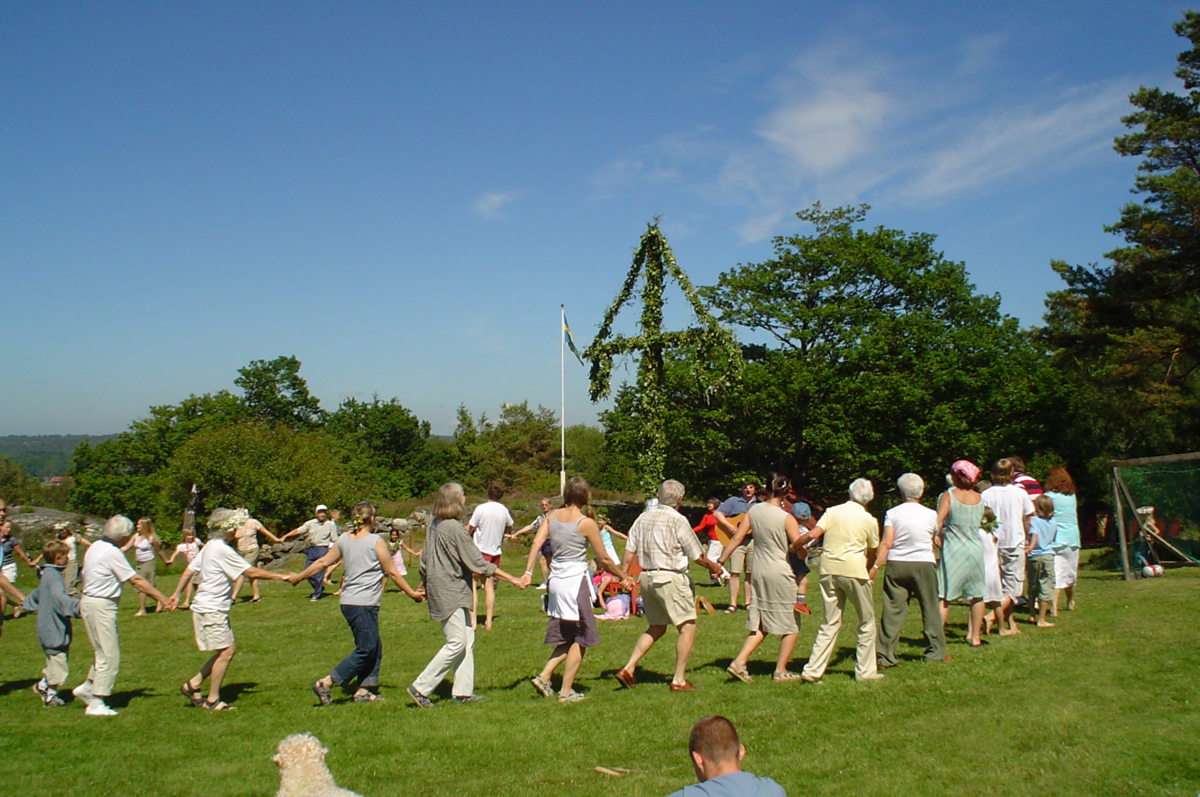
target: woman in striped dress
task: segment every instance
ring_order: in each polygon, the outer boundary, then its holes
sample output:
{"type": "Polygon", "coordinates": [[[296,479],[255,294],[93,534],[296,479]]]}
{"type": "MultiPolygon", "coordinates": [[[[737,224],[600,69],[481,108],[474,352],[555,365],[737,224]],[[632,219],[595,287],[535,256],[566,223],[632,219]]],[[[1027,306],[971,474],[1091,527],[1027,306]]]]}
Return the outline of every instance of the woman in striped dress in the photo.
{"type": "Polygon", "coordinates": [[[984,506],[980,494],[973,489],[980,472],[977,466],[966,460],[957,460],[951,467],[952,487],[940,496],[937,513],[937,521],[942,552],[938,565],[938,586],[943,622],[947,619],[950,600],[966,600],[970,604],[967,643],[974,647],[981,646],[980,633],[985,606],[983,599],[985,592],[984,556],[979,533],[984,506]]]}

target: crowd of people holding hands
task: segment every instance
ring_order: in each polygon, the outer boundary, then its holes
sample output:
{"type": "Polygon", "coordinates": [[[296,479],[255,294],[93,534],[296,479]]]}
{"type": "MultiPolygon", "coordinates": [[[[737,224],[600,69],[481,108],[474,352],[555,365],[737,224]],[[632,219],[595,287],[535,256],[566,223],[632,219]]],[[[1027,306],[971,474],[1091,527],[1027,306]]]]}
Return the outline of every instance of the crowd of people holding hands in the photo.
{"type": "Polygon", "coordinates": [[[320,705],[328,705],[339,686],[356,702],[377,702],[382,649],[378,615],[387,580],[428,609],[445,642],[405,692],[414,705],[429,708],[438,685],[449,675],[453,702],[476,702],[474,660],[480,585],[484,589],[483,630],[494,628],[497,580],[527,590],[540,561],[549,658],[530,682],[538,694],[571,704],[587,698],[574,688],[587,651],[600,643],[596,611],[615,599],[626,613],[639,610],[648,624],[614,678],[625,689],[637,687],[639,662],[671,628],[676,628],[675,661],[668,688],[674,693],[696,690],[686,675],[701,603],[688,571],[693,562],[707,570],[712,584],[729,584],[728,615],[745,609],[746,636],[726,669],[734,679],[750,683],[750,658],[771,634],[779,638],[772,680],[817,683],[825,674],[848,602],[858,619],[854,678],[872,682],[901,662],[896,649],[911,599],[922,613],[925,662],[948,662],[945,630],[951,604],[967,604],[966,645],[985,646],[993,628],[1002,636],[1019,635],[1022,612],[1038,627],[1051,628],[1060,608],[1073,609],[1080,540],[1074,484],[1064,468],[1050,468],[1044,487],[1026,473],[1019,457],[994,462],[986,482],[977,464],[955,460],[934,509],[921,503],[927,486],[918,474],[905,473],[895,483],[901,501],[887,511],[881,524],[866,508],[876,497],[870,480],[854,479],[846,501],[817,513],[785,475],[773,474],[764,486],[746,483],[728,500],[709,499],[704,519],[694,527],[680,512],[686,489],[668,478],[625,534],[592,508],[589,484],[581,477],[567,480],[559,507],[543,498],[538,518],[518,531],[495,483],[464,525],[466,499],[462,486],[451,481],[437,490],[422,550],[414,552],[394,529],[387,539],[376,532],[376,509],[366,501],[352,507],[350,527],[342,532],[323,504],[304,525],[277,537],[244,509],[218,509],[208,517],[208,541],[202,545],[189,530],[168,558],[149,518],[111,517],[94,543],[62,523],[36,559],[30,559],[6,530],[6,506],[0,500],[0,592],[37,616],[37,638],[46,657],[43,675],[34,688],[46,706],[63,706],[73,618],[81,618],[95,654],[85,680],[71,691],[90,717],[116,714],[107,704],[121,663],[116,611],[125,582],[139,592],[139,617],[151,601],[161,610],[190,609],[196,646],[208,657],[178,689],[194,705],[216,712],[234,708],[221,699],[221,685],[236,651],[229,610],[247,579],[252,601],[259,602],[258,580],[310,581],[313,601],[321,599],[329,572],[344,568],[337,596],[355,648],[310,687],[320,705]],[[790,667],[807,603],[809,573],[817,577],[824,616],[803,669],[790,667]],[[287,573],[258,568],[260,536],[276,543],[300,537],[306,544],[304,569],[287,573]],[[500,569],[503,540],[533,537],[520,576],[500,569]],[[14,556],[39,569],[39,586],[27,596],[15,589],[14,556]],[[170,567],[179,558],[185,569],[172,594],[158,592],[155,575],[158,561],[170,567]],[[406,580],[405,553],[419,560],[416,586],[406,580]],[[872,584],[882,571],[882,605],[877,625],[872,584]],[[620,556],[613,537],[625,540],[620,556]]]}

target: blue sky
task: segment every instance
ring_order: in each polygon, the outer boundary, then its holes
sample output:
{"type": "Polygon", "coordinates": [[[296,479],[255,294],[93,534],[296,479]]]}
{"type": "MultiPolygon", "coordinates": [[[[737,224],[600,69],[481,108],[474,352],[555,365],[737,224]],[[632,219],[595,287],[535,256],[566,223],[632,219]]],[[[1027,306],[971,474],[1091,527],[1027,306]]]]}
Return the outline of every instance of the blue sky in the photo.
{"type": "MultiPolygon", "coordinates": [[[[1182,42],[1171,30],[1181,4],[1141,2],[816,3],[7,3],[0,6],[0,261],[5,335],[0,434],[109,433],[123,429],[151,406],[226,387],[250,360],[295,354],[312,390],[330,410],[346,396],[395,396],[440,433],[452,432],[457,405],[494,416],[505,401],[559,407],[558,308],[562,302],[582,348],[619,287],[646,222],[658,215],[680,264],[697,284],[711,284],[724,269],[771,257],[771,236],[806,232],[793,213],[811,204],[871,203],[868,224],[934,233],[947,257],[965,262],[979,291],[1002,296],[1003,309],[1027,324],[1039,323],[1045,293],[1059,286],[1048,261],[1096,262],[1119,242],[1102,231],[1128,199],[1135,163],[1111,151],[1130,92],[1142,84],[1179,89],[1172,73],[1182,42]]],[[[583,368],[567,363],[567,422],[595,422],[583,368]]]]}

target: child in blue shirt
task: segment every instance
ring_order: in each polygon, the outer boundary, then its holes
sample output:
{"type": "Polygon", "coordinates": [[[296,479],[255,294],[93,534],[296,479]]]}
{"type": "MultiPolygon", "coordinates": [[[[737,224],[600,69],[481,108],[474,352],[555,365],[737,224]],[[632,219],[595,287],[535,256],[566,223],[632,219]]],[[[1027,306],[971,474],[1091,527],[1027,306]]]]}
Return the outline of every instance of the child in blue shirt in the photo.
{"type": "Polygon", "coordinates": [[[79,617],[80,600],[69,596],[63,578],[63,571],[69,562],[69,548],[65,543],[53,539],[42,548],[46,563],[41,569],[39,586],[25,597],[23,605],[26,610],[37,612],[36,630],[38,642],[42,646],[46,659],[43,677],[33,688],[48,708],[66,705],[56,691],[68,678],[67,657],[72,635],[71,619],[79,617]]]}
{"type": "Polygon", "coordinates": [[[1030,612],[1030,621],[1034,623],[1034,607],[1036,602],[1038,608],[1036,621],[1037,627],[1053,627],[1054,623],[1048,622],[1046,617],[1053,601],[1055,582],[1055,568],[1053,546],[1056,533],[1056,524],[1052,519],[1054,512],[1053,500],[1048,495],[1039,495],[1034,499],[1035,517],[1031,518],[1031,522],[1026,550],[1026,573],[1025,584],[1027,604],[1030,612]]]}

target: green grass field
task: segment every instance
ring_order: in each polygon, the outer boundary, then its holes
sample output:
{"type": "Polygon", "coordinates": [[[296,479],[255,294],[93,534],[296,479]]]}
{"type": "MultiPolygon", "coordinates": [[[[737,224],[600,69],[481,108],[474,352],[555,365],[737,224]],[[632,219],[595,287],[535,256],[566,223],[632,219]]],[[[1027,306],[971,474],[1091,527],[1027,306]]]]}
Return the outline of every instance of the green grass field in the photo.
{"type": "MultiPolygon", "coordinates": [[[[1081,571],[1078,611],[1063,614],[1054,630],[1025,626],[1023,634],[974,651],[962,643],[966,609],[954,608],[948,630],[951,663],[927,666],[920,661],[919,618],[913,605],[900,650],[906,661],[877,684],[852,681],[853,621],[845,623],[833,665],[821,685],[770,682],[776,639],[768,639],[751,665],[754,684],[735,682],[723,671],[742,642],[745,614],[701,616],[690,676],[701,690],[688,695],[667,692],[674,632],[647,655],[636,691],[618,690],[612,675],[644,626],[639,619],[601,624],[602,645],[585,658],[578,686],[590,699],[570,706],[537,697],[528,681],[546,658],[538,593],[500,585],[496,631],[479,633],[476,646],[477,688],[487,702],[420,710],[407,703],[403,691],[441,644],[440,631],[422,607],[389,589],[383,611],[382,704],[317,707],[309,686],[353,647],[334,598],[310,604],[306,585],[264,584],[262,604],[237,604],[232,617],[239,647],[224,694],[239,710],[218,715],[189,707],[177,687],[199,664],[188,612],[133,618],[137,600],[127,587],[121,610],[122,663],[112,704],[121,716],[88,719],[79,704],[45,710],[30,689],[43,666],[31,617],[5,623],[0,680],[0,781],[12,795],[273,795],[279,783],[271,757],[278,741],[289,733],[312,731],[330,750],[328,762],[339,784],[365,795],[578,794],[665,795],[694,779],[685,753],[688,726],[701,715],[720,713],[733,719],[748,750],[745,769],[777,779],[790,795],[1005,795],[1196,794],[1200,789],[1196,674],[1200,668],[1200,632],[1195,604],[1200,570],[1172,571],[1163,578],[1128,583],[1086,567],[1081,571]],[[595,772],[596,765],[633,770],[618,780],[595,772]]],[[[81,623],[77,621],[70,686],[85,676],[91,652],[81,623]]],[[[794,669],[806,658],[820,619],[804,618],[794,669]]],[[[725,590],[701,586],[700,593],[721,606],[725,590]]],[[[21,589],[33,588],[30,570],[22,568],[21,589]]],[[[163,575],[158,586],[172,589],[176,575],[163,575]]]]}

